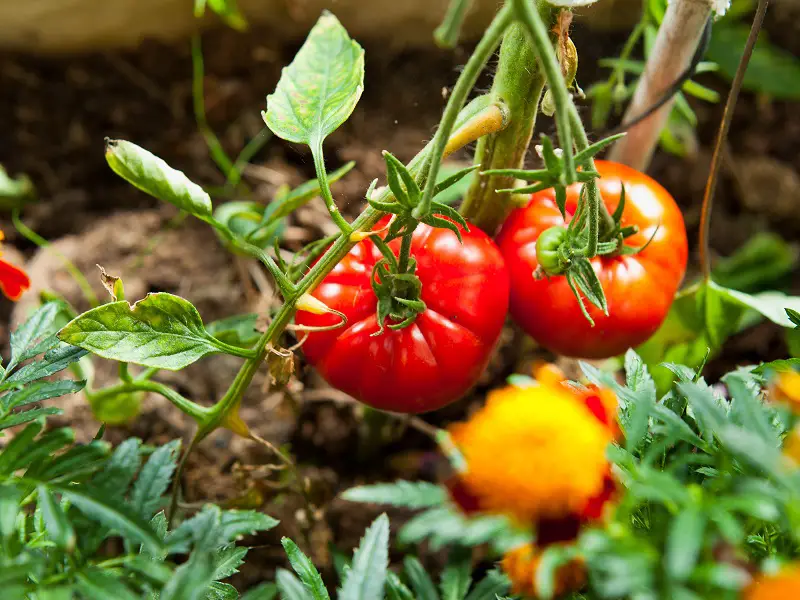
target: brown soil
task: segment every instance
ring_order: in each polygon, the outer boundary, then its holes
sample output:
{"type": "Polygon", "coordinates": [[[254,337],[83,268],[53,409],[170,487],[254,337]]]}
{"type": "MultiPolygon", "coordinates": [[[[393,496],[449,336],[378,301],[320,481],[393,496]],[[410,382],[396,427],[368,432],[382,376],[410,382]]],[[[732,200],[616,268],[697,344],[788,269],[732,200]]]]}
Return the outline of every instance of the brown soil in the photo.
{"type": "MultiPolygon", "coordinates": [[[[224,184],[193,118],[189,45],[144,44],[137,52],[54,58],[0,57],[0,162],[12,173],[26,173],[35,181],[41,200],[25,210],[25,221],[72,259],[103,294],[95,264],[123,277],[129,298],[139,298],[151,290],[181,294],[196,304],[207,322],[224,316],[263,309],[271,303],[269,290],[248,277],[252,266],[225,253],[212,232],[197,222],[174,219],[177,214],[119,180],[105,165],[102,140],[106,136],[128,139],[146,147],[205,186],[224,184]]],[[[186,503],[213,501],[260,507],[281,518],[284,525],[260,539],[237,583],[245,585],[267,578],[286,562],[277,540],[284,534],[303,542],[321,564],[330,565],[328,542],[349,552],[376,512],[335,498],[340,491],[358,482],[441,476],[441,465],[428,438],[394,420],[367,429],[356,406],[325,385],[313,371],[303,367],[285,388],[270,387],[264,374],[251,386],[241,415],[255,432],[276,444],[289,444],[308,482],[314,513],[309,515],[297,496],[276,491],[275,459],[265,448],[222,431],[203,442],[189,460],[183,482],[186,503]]],[[[383,174],[382,148],[408,160],[430,136],[444,105],[443,86],[452,85],[466,54],[432,51],[386,56],[380,48],[367,48],[367,87],[356,113],[325,145],[330,167],[355,159],[358,167],[333,189],[345,212],[357,213],[369,181],[383,174]]],[[[776,200],[798,197],[800,117],[794,105],[744,96],[740,102],[730,140],[732,161],[720,183],[713,226],[713,246],[720,255],[730,254],[753,233],[769,228],[792,240],[798,236],[797,211],[776,200]]],[[[257,31],[244,35],[221,30],[204,36],[208,121],[232,156],[263,128],[258,112],[296,48],[272,48],[257,31]]],[[[659,153],[651,170],[685,209],[690,239],[696,239],[700,203],[720,107],[694,103],[700,119],[698,156],[686,161],[659,153]]],[[[279,183],[298,183],[314,173],[308,150],[272,139],[252,162],[259,167],[245,178],[256,201],[268,202],[279,183]]],[[[512,371],[525,372],[534,356],[547,356],[509,326],[493,363],[471,397],[426,418],[439,426],[461,417],[512,371]]],[[[154,444],[191,435],[190,421],[161,398],[147,398],[141,416],[128,426],[108,428],[107,438],[115,443],[132,434],[154,444]]],[[[221,396],[237,369],[237,359],[214,357],[183,372],[159,377],[196,401],[208,404],[221,396]]],[[[734,365],[778,357],[785,353],[780,330],[764,324],[736,337],[708,368],[711,377],[734,365]]],[[[28,266],[37,286],[48,285],[82,309],[88,306],[53,254],[37,250],[16,234],[8,221],[0,220],[9,242],[30,257],[28,266]]],[[[315,201],[291,218],[284,246],[291,251],[330,230],[322,201],[315,201]]],[[[581,84],[597,80],[596,58],[612,54],[625,39],[604,34],[600,44],[582,29],[574,37],[581,54],[581,84]]],[[[66,413],[60,421],[76,428],[84,441],[99,427],[82,397],[64,401],[66,413]]],[[[800,35],[779,37],[787,49],[800,55],[800,35]]],[[[114,370],[98,363],[98,381],[108,381],[114,370]]],[[[17,320],[36,295],[31,293],[13,316],[17,320]]],[[[11,305],[0,304],[2,322],[11,318],[11,305]]],[[[538,129],[551,133],[553,122],[543,117],[538,129]]],[[[708,84],[724,92],[725,83],[709,77],[708,84]]]]}

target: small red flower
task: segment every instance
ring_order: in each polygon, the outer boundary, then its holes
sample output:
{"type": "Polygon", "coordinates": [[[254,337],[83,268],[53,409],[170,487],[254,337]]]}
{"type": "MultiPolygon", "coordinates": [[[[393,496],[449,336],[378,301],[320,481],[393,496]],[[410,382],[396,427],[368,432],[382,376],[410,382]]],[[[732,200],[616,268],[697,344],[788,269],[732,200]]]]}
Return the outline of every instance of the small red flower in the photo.
{"type": "MultiPolygon", "coordinates": [[[[25,291],[30,288],[30,280],[27,274],[20,268],[5,261],[0,258],[0,289],[5,296],[13,301],[18,300],[25,291]]],[[[0,231],[0,242],[4,239],[3,231],[0,231]]]]}

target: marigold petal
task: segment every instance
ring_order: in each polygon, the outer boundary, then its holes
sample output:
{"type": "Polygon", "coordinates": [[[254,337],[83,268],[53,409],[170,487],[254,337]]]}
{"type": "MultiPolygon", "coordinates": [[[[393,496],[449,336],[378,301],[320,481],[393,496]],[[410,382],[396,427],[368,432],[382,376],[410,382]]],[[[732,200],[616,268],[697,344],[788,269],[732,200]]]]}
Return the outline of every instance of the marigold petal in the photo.
{"type": "Polygon", "coordinates": [[[775,574],[763,575],[758,576],[745,590],[743,594],[743,600],[786,600],[800,598],[800,564],[796,563],[787,567],[775,574]]]}
{"type": "Polygon", "coordinates": [[[5,296],[13,301],[18,300],[25,291],[30,288],[30,280],[28,276],[22,269],[11,264],[3,260],[0,260],[0,289],[5,296]]]}
{"type": "MultiPolygon", "coordinates": [[[[512,584],[512,593],[535,599],[540,597],[538,589],[535,582],[537,570],[541,560],[541,553],[532,544],[526,544],[510,551],[504,556],[501,565],[512,584]]],[[[557,569],[554,590],[556,598],[579,590],[586,584],[586,571],[584,562],[580,559],[575,559],[557,569]]]]}
{"type": "Polygon", "coordinates": [[[466,461],[467,469],[461,476],[463,483],[479,501],[484,511],[508,514],[522,523],[528,524],[546,518],[559,518],[580,512],[590,500],[602,491],[609,465],[605,453],[612,436],[610,430],[599,422],[582,403],[564,389],[537,386],[525,388],[507,388],[490,393],[484,408],[454,430],[454,436],[466,461]]]}

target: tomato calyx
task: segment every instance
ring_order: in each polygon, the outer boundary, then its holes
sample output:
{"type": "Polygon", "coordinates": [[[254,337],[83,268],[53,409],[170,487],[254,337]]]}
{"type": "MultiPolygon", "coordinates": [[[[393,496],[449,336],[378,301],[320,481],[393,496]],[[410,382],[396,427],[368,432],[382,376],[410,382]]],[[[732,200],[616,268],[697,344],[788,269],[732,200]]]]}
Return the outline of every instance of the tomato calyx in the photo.
{"type": "Polygon", "coordinates": [[[392,330],[399,330],[412,324],[418,315],[426,310],[426,305],[421,299],[422,283],[415,273],[416,267],[416,261],[411,257],[404,272],[399,272],[399,264],[386,257],[377,262],[372,271],[371,282],[372,288],[378,300],[377,307],[377,318],[379,329],[371,335],[375,337],[384,333],[385,326],[392,330]],[[391,322],[385,325],[388,318],[391,322]]]}

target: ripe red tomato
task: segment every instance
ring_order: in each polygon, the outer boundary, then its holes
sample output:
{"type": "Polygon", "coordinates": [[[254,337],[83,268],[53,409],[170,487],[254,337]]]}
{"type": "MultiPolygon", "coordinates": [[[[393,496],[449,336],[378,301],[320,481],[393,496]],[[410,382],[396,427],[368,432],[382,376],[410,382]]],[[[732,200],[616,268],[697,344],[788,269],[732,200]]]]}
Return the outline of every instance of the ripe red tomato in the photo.
{"type": "MultiPolygon", "coordinates": [[[[644,342],[656,331],[666,317],[686,269],[688,247],[683,217],[674,200],[664,188],[650,177],[621,164],[596,160],[597,169],[601,176],[598,185],[605,204],[612,214],[619,202],[622,185],[624,185],[626,202],[621,222],[623,226],[636,225],[640,231],[626,239],[626,246],[643,247],[655,232],[655,236],[646,248],[634,255],[609,255],[593,259],[592,264],[606,295],[609,315],[605,316],[597,307],[585,303],[596,326],[591,326],[582,313],[564,275],[536,280],[533,273],[537,269],[536,242],[541,232],[553,226],[564,226],[565,222],[558,209],[552,189],[533,194],[528,205],[513,212],[505,223],[498,237],[498,244],[505,258],[511,277],[510,312],[518,324],[537,341],[550,350],[563,355],[587,358],[605,358],[619,354],[644,342]]],[[[569,220],[576,209],[581,184],[568,187],[566,209],[569,220]]]]}
{"type": "MultiPolygon", "coordinates": [[[[376,314],[377,300],[371,286],[372,268],[383,256],[368,238],[358,243],[311,294],[330,307],[345,314],[349,320],[343,328],[310,333],[303,347],[306,358],[330,384],[372,407],[393,412],[420,413],[437,409],[458,399],[476,383],[500,334],[508,308],[509,280],[503,258],[494,243],[485,233],[474,227],[462,232],[463,245],[452,231],[420,224],[413,234],[411,256],[417,260],[416,273],[422,284],[421,298],[427,307],[410,326],[394,331],[386,327],[381,335],[371,337],[379,328],[376,314]]],[[[295,319],[298,324],[312,326],[336,324],[340,318],[332,314],[318,315],[299,310],[295,319]]],[[[389,244],[397,254],[401,240],[395,240],[389,244]]]]}

